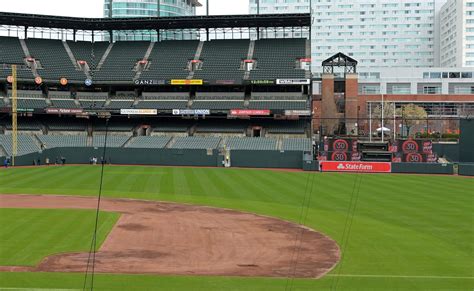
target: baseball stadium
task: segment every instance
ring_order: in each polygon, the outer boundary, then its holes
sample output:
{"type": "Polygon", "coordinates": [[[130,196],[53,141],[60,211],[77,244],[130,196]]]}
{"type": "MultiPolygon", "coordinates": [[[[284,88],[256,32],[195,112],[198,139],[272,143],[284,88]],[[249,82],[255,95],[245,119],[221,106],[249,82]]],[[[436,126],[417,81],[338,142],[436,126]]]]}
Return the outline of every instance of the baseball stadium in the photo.
{"type": "Polygon", "coordinates": [[[358,60],[337,51],[321,64],[323,71],[318,74],[311,73],[311,16],[307,14],[282,14],[210,16],[171,16],[164,18],[77,18],[0,12],[0,161],[0,290],[437,290],[474,290],[474,95],[425,92],[417,94],[369,94],[360,90],[358,60]]]}

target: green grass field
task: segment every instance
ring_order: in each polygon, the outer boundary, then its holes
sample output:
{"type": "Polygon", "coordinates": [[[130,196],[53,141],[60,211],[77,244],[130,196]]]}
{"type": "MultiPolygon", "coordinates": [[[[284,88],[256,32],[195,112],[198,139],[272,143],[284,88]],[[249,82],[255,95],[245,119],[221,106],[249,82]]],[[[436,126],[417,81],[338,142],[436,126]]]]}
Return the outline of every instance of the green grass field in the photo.
{"type": "MultiPolygon", "coordinates": [[[[91,231],[93,230],[95,221],[95,211],[89,210],[32,209],[0,209],[0,242],[1,246],[0,251],[0,265],[5,266],[36,266],[45,256],[66,252],[88,252],[91,244],[91,231]]],[[[99,216],[97,243],[97,248],[101,245],[120,215],[115,213],[101,212],[99,216]]]]}
{"type": "MultiPolygon", "coordinates": [[[[289,285],[294,290],[345,290],[474,290],[474,179],[444,176],[342,174],[293,172],[280,172],[260,170],[144,167],[106,167],[104,183],[105,196],[181,202],[237,209],[281,218],[299,223],[305,194],[312,193],[305,224],[330,236],[338,242],[344,250],[343,259],[329,275],[319,280],[295,280],[291,286],[286,279],[213,277],[98,275],[96,282],[99,290],[138,290],[288,290],[289,285]],[[354,216],[348,215],[350,209],[354,216]]],[[[0,193],[90,195],[97,195],[100,168],[91,166],[9,169],[0,171],[0,193]]],[[[82,288],[83,274],[33,273],[0,273],[0,288],[57,288],[67,289],[82,288]]]]}

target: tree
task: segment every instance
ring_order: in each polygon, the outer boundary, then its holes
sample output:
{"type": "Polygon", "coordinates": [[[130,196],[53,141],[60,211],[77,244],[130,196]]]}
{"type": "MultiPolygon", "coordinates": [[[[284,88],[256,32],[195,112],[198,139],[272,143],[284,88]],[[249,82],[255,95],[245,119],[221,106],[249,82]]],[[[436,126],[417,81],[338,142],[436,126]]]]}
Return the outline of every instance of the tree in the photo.
{"type": "MultiPolygon", "coordinates": [[[[393,102],[384,101],[383,106],[383,119],[384,117],[383,123],[384,127],[391,128],[393,128],[394,107],[393,102]]],[[[382,127],[382,103],[380,103],[380,104],[372,106],[372,124],[374,124],[374,122],[377,127],[382,127]]]]}
{"type": "Polygon", "coordinates": [[[406,126],[409,137],[410,135],[410,131],[413,126],[426,122],[428,115],[425,109],[423,107],[410,103],[412,104],[404,105],[402,107],[397,110],[397,116],[401,116],[403,124],[406,126]]]}

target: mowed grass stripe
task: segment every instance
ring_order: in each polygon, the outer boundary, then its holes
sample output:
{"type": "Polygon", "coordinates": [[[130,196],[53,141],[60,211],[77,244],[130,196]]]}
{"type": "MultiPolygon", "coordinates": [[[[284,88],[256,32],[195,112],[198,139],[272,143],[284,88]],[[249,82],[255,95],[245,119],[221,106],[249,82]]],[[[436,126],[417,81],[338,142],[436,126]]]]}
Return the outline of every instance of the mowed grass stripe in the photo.
{"type": "MultiPolygon", "coordinates": [[[[93,227],[95,219],[95,211],[89,210],[37,209],[10,209],[0,208],[0,225],[13,225],[17,227],[0,228],[0,265],[21,266],[32,266],[36,265],[46,256],[58,253],[67,252],[87,251],[90,244],[93,227]]],[[[98,246],[100,246],[112,228],[120,215],[114,213],[100,212],[98,235],[98,246]]]]}

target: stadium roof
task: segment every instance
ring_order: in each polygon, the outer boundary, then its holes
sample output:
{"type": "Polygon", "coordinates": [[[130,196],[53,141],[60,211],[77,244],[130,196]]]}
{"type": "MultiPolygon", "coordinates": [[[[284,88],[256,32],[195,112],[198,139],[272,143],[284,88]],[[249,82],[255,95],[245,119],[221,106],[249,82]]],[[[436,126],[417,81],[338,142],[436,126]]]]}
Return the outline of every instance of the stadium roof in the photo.
{"type": "Polygon", "coordinates": [[[41,15],[0,12],[0,25],[4,25],[26,27],[34,27],[96,31],[123,30],[139,30],[146,29],[150,30],[163,29],[180,29],[203,28],[226,28],[249,27],[305,27],[311,25],[310,13],[298,14],[275,14],[253,15],[228,15],[206,16],[189,16],[171,17],[121,18],[82,18],[41,15]]]}

